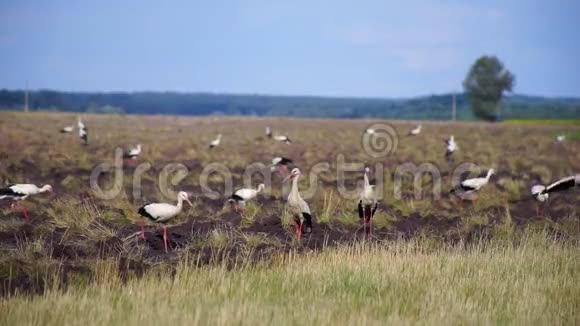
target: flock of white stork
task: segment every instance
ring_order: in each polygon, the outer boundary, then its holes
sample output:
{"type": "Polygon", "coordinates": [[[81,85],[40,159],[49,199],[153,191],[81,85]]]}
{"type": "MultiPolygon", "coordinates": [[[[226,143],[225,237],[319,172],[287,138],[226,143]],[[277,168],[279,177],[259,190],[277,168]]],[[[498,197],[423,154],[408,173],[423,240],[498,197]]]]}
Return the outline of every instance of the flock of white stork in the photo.
{"type": "MultiPolygon", "coordinates": [[[[271,172],[276,172],[284,178],[282,182],[292,181],[291,189],[287,197],[287,208],[294,220],[295,231],[299,241],[304,233],[308,234],[312,232],[312,215],[308,203],[301,197],[298,187],[299,178],[301,174],[300,168],[293,168],[290,172],[288,166],[294,162],[290,158],[276,157],[272,161],[271,172]]],[[[180,191],[177,196],[177,204],[157,203],[146,204],[138,209],[139,214],[154,223],[163,225],[163,236],[165,251],[168,252],[167,233],[167,222],[182,212],[184,201],[193,206],[186,192],[180,191]]],[[[372,221],[378,207],[378,201],[375,191],[375,186],[370,184],[369,177],[370,168],[364,169],[363,186],[360,192],[358,207],[359,216],[362,222],[365,235],[372,238],[372,221]]],[[[52,191],[50,184],[39,187],[33,184],[12,184],[0,189],[0,200],[12,200],[11,209],[18,203],[26,221],[30,220],[28,213],[21,201],[38,194],[52,191]]],[[[547,186],[535,185],[531,188],[531,195],[540,203],[547,202],[550,193],[562,191],[580,186],[580,173],[557,181],[547,186]]],[[[472,178],[461,181],[451,192],[456,194],[462,202],[465,198],[469,198],[473,201],[477,199],[476,194],[487,184],[494,173],[494,169],[489,169],[485,177],[472,178]]],[[[256,189],[246,188],[235,191],[228,200],[237,213],[245,214],[246,203],[256,198],[265,188],[265,184],[260,184],[256,189]]],[[[446,148],[445,157],[449,159],[459,148],[452,134],[446,141],[446,148]]],[[[287,136],[278,134],[274,135],[271,128],[266,127],[266,136],[273,140],[290,145],[292,140],[287,136]]],[[[138,158],[142,150],[141,143],[134,148],[127,150],[123,157],[125,160],[134,161],[138,158]]],[[[84,145],[88,145],[88,134],[84,124],[79,117],[77,125],[79,130],[79,137],[84,145]]],[[[223,136],[219,133],[216,138],[210,142],[209,149],[214,148],[220,145],[223,136]]],[[[423,126],[419,125],[409,132],[409,136],[418,136],[421,132],[423,126]]],[[[145,222],[141,219],[140,224],[141,228],[140,237],[145,240],[145,222]]],[[[70,133],[74,130],[74,126],[68,126],[62,129],[60,133],[70,133]]],[[[366,129],[365,133],[376,135],[377,131],[373,129],[366,129]]],[[[559,142],[564,141],[565,137],[559,135],[555,141],[559,142]]],[[[536,215],[541,215],[539,204],[536,208],[536,215]]]]}

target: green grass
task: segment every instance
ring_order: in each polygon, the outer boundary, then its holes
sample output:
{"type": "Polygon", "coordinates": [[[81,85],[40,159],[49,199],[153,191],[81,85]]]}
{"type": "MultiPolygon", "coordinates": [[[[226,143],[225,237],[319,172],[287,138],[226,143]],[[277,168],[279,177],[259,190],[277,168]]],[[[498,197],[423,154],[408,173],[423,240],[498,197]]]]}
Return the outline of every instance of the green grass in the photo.
{"type": "Polygon", "coordinates": [[[544,234],[529,232],[513,244],[502,242],[480,242],[469,247],[438,244],[419,239],[374,245],[352,245],[304,255],[286,254],[267,266],[253,265],[230,269],[222,265],[192,268],[193,257],[182,259],[172,279],[162,265],[139,279],[131,279],[124,285],[116,275],[116,261],[99,262],[94,284],[80,283],[62,292],[50,286],[42,296],[5,298],[0,303],[0,325],[29,324],[58,325],[144,325],[166,324],[257,325],[294,325],[298,324],[327,325],[368,324],[372,325],[401,324],[571,324],[579,322],[580,292],[580,251],[572,244],[555,241],[544,234]]]}

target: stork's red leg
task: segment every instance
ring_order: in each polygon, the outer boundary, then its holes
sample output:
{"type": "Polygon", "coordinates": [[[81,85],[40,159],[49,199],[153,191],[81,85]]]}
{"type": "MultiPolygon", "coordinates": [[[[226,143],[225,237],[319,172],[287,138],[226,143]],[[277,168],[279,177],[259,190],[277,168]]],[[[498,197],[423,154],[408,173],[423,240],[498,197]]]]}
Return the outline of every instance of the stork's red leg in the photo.
{"type": "Polygon", "coordinates": [[[140,238],[144,240],[146,239],[145,237],[144,222],[142,219],[140,222],[141,233],[140,238]]]}
{"type": "Polygon", "coordinates": [[[463,203],[464,199],[463,196],[460,196],[459,205],[461,207],[463,203]]]}
{"type": "Polygon", "coordinates": [[[300,223],[298,237],[299,240],[301,240],[302,230],[303,225],[303,221],[301,219],[300,223]]]}
{"type": "Polygon", "coordinates": [[[369,220],[369,239],[373,238],[372,237],[372,224],[373,214],[371,209],[369,220]]]}
{"type": "Polygon", "coordinates": [[[363,218],[362,216],[363,222],[363,231],[366,236],[366,209],[363,205],[362,212],[363,210],[363,218]]]}
{"type": "Polygon", "coordinates": [[[541,212],[540,214],[540,209],[538,204],[536,204],[536,216],[540,216],[541,212]]]}
{"type": "Polygon", "coordinates": [[[167,235],[167,226],[164,226],[163,240],[164,240],[165,253],[168,253],[167,235]]]}
{"type": "Polygon", "coordinates": [[[22,203],[23,202],[19,202],[19,205],[22,211],[26,221],[29,221],[29,217],[28,213],[26,209],[22,203]]]}
{"type": "Polygon", "coordinates": [[[295,231],[298,238],[300,239],[299,230],[299,225],[297,221],[294,221],[295,231]]]}

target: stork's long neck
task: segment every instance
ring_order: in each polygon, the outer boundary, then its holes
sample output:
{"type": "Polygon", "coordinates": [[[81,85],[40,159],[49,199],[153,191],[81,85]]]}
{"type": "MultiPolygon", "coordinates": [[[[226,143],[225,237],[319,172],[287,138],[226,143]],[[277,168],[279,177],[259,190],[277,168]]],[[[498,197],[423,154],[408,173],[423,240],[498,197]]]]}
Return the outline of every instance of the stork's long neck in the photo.
{"type": "Polygon", "coordinates": [[[365,170],[364,177],[364,188],[366,189],[370,188],[370,184],[368,176],[366,171],[365,170]]]}
{"type": "Polygon", "coordinates": [[[179,196],[177,202],[176,207],[179,213],[180,211],[181,213],[183,206],[183,199],[180,197],[179,196]]]}
{"type": "Polygon", "coordinates": [[[295,198],[299,198],[300,196],[298,188],[298,184],[299,176],[297,176],[293,178],[292,182],[292,186],[291,191],[289,196],[295,198]]]}
{"type": "Polygon", "coordinates": [[[492,171],[490,170],[488,170],[486,177],[486,182],[488,182],[492,174],[492,171]]]}
{"type": "Polygon", "coordinates": [[[49,187],[45,186],[42,187],[38,189],[38,193],[43,193],[49,191],[49,187]]]}

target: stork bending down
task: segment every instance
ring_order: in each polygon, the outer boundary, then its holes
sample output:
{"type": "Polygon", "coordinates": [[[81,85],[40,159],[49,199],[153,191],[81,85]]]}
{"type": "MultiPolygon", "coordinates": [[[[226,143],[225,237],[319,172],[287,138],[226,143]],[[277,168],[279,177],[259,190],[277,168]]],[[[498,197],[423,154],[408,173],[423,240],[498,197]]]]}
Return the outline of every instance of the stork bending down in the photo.
{"type": "Polygon", "coordinates": [[[11,207],[17,202],[26,220],[29,221],[29,216],[27,210],[21,202],[31,196],[41,193],[53,191],[51,185],[45,185],[40,188],[33,184],[14,184],[0,189],[0,200],[9,199],[13,201],[11,207]]]}

